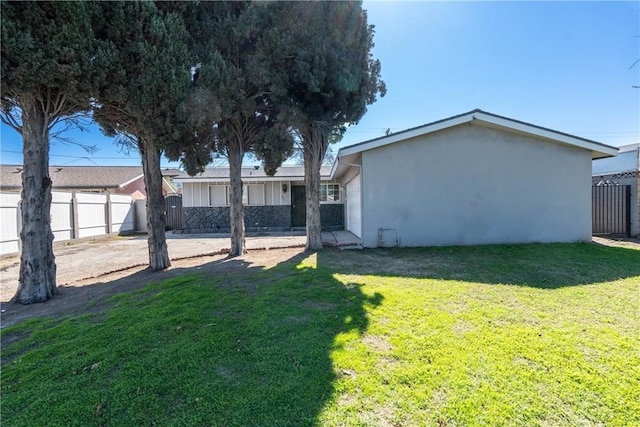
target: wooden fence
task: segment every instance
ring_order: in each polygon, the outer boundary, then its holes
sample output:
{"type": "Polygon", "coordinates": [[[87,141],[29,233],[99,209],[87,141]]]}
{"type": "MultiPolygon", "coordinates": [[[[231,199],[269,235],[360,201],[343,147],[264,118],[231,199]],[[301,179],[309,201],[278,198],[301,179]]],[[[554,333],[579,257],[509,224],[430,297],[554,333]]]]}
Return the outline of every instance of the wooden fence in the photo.
{"type": "MultiPolygon", "coordinates": [[[[136,205],[128,195],[118,195],[97,193],[61,192],[52,192],[51,223],[55,241],[63,241],[110,234],[124,234],[136,232],[136,218],[135,211],[136,205]]],[[[21,227],[20,193],[0,193],[0,255],[20,252],[20,240],[19,235],[21,227]]]]}

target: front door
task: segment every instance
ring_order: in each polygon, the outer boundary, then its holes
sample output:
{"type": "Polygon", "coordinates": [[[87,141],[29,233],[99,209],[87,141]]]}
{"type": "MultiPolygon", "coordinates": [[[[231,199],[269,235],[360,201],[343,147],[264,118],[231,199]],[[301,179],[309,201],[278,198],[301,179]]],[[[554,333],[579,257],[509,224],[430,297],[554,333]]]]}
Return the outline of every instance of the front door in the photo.
{"type": "Polygon", "coordinates": [[[292,227],[306,227],[306,199],[305,186],[291,186],[291,209],[292,227]]]}

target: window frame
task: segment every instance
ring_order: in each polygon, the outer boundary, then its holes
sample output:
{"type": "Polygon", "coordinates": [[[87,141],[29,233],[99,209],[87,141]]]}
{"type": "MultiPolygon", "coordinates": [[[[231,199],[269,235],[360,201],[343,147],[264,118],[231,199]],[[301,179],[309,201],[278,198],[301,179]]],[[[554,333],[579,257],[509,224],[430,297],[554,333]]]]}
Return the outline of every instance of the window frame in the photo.
{"type": "Polygon", "coordinates": [[[320,183],[320,193],[319,198],[321,204],[338,204],[342,203],[342,192],[339,183],[320,183]],[[329,186],[333,187],[332,195],[333,199],[329,199],[329,186]],[[323,187],[324,189],[324,195],[325,199],[323,201],[323,187]],[[334,198],[337,194],[337,199],[334,198]]]}
{"type": "MultiPolygon", "coordinates": [[[[253,183],[251,184],[243,184],[242,199],[243,206],[267,206],[266,200],[265,183],[253,183]],[[249,195],[250,191],[249,186],[257,187],[261,187],[259,191],[262,196],[259,205],[254,201],[252,201],[249,195]]],[[[208,206],[213,207],[226,207],[230,206],[230,184],[208,184],[208,206]],[[220,187],[224,188],[224,204],[214,204],[212,196],[212,187],[220,187]]]]}

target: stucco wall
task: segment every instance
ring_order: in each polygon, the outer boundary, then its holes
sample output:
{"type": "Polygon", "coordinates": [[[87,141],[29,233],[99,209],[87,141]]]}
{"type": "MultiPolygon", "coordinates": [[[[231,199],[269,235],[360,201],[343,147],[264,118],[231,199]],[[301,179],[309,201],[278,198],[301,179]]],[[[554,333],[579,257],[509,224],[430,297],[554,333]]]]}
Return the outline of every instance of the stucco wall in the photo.
{"type": "Polygon", "coordinates": [[[589,151],[475,125],[467,124],[367,151],[362,155],[363,246],[378,247],[378,229],[395,229],[400,246],[461,245],[501,243],[589,241],[591,237],[591,155],[589,151]]]}

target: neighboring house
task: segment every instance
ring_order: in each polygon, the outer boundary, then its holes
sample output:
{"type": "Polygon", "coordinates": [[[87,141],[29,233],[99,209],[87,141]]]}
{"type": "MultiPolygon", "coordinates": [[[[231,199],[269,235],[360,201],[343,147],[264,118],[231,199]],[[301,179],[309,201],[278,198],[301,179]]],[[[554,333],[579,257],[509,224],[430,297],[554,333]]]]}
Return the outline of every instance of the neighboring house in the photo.
{"type": "Polygon", "coordinates": [[[591,159],[615,156],[619,149],[593,141],[478,110],[470,112],[340,149],[330,177],[345,188],[346,229],[361,238],[363,247],[402,246],[466,245],[505,243],[590,241],[591,237],[591,159]]]}
{"type": "MultiPolygon", "coordinates": [[[[142,167],[136,166],[50,166],[49,171],[52,182],[52,190],[57,191],[70,191],[121,194],[130,195],[135,198],[146,198],[146,191],[142,167]]],[[[0,191],[21,191],[22,185],[22,165],[0,165],[0,191]]],[[[163,194],[176,193],[176,189],[170,180],[181,172],[175,169],[163,169],[163,194]]]]}
{"type": "MultiPolygon", "coordinates": [[[[592,170],[592,178],[594,186],[630,186],[630,204],[629,208],[630,220],[630,227],[629,234],[634,237],[640,235],[640,143],[619,147],[619,152],[618,156],[614,158],[598,159],[593,161],[592,170]]],[[[615,215],[627,215],[623,212],[610,212],[615,215]]]]}
{"type": "MultiPolygon", "coordinates": [[[[304,175],[304,167],[280,167],[274,177],[267,176],[261,167],[242,168],[244,217],[246,231],[279,231],[306,226],[306,213],[304,175]]],[[[183,214],[183,227],[185,232],[230,232],[229,193],[229,168],[208,168],[201,174],[192,177],[185,174],[174,177],[176,184],[182,188],[183,214]]],[[[344,214],[343,195],[339,184],[329,178],[330,167],[322,167],[321,172],[321,222],[324,230],[344,229],[344,214]]]]}

